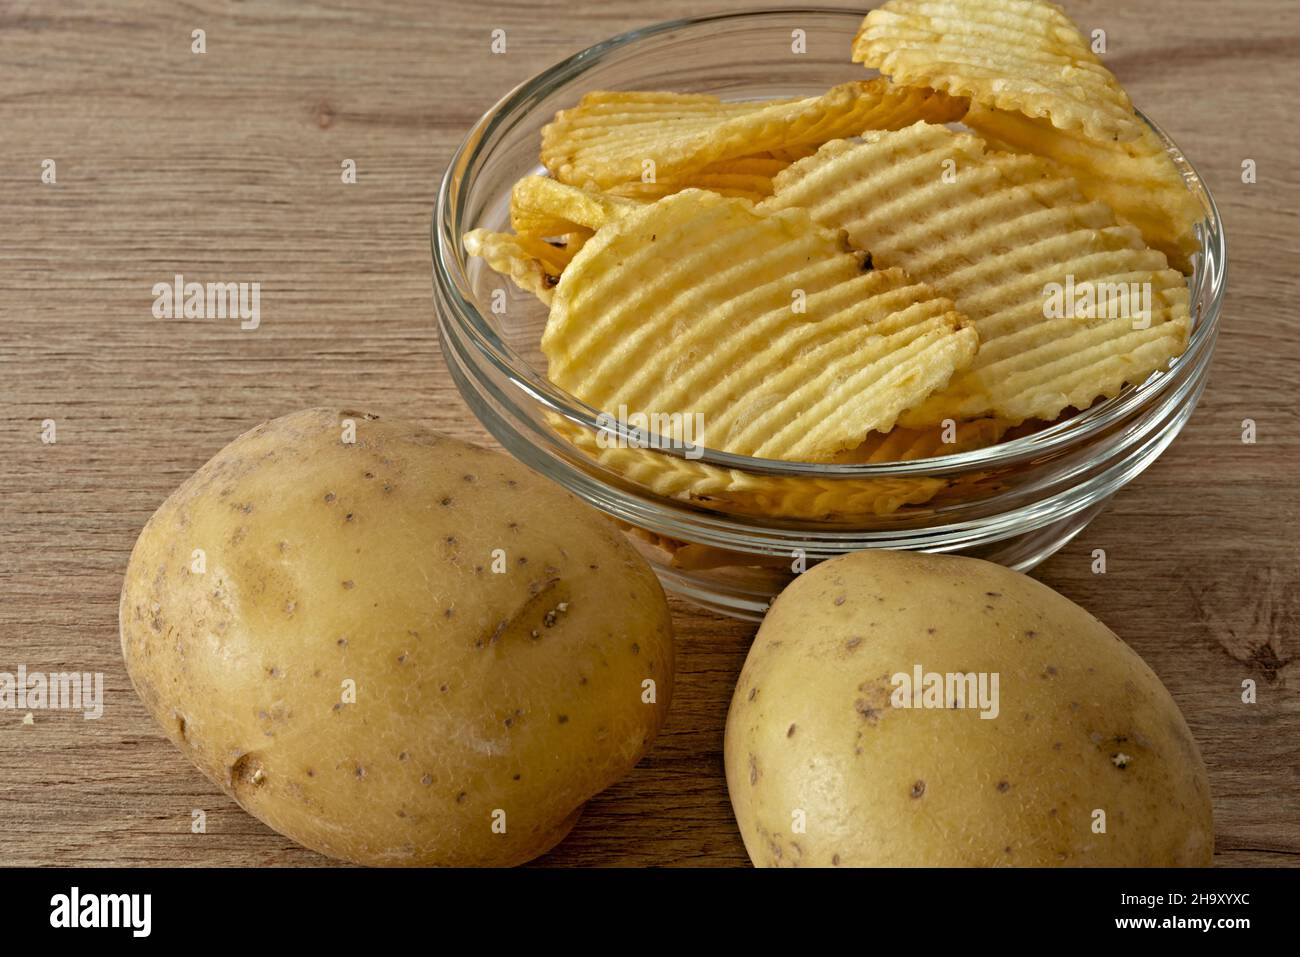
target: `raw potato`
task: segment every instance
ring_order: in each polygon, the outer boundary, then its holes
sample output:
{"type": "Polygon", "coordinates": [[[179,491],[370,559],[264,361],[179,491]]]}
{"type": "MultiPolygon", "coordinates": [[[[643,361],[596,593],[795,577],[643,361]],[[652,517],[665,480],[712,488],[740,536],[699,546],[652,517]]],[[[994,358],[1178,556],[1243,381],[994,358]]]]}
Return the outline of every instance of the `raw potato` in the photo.
{"type": "Polygon", "coordinates": [[[544,853],[567,834],[588,799],[622,777],[645,754],[665,715],[672,692],[673,650],[668,608],[656,576],[610,523],[511,459],[409,424],[358,413],[315,408],[266,423],[235,440],[182,485],[161,507],[140,535],[127,571],[120,611],[123,653],[137,691],[168,735],[205,774],[271,827],[326,855],[368,865],[515,865],[544,853]],[[347,419],[355,422],[355,443],[344,442],[347,419]]]}
{"type": "Polygon", "coordinates": [[[1082,608],[1027,576],[976,559],[875,550],[825,562],[797,578],[777,599],[759,630],[736,688],[727,722],[725,760],[732,805],[750,857],[757,866],[1208,866],[1214,846],[1207,778],[1196,744],[1169,693],[1137,654],[1082,608]],[[935,673],[999,673],[997,717],[984,719],[979,709],[892,707],[895,673],[912,674],[916,665],[935,673]],[[1094,833],[1097,810],[1104,811],[1105,833],[1094,833]]]}

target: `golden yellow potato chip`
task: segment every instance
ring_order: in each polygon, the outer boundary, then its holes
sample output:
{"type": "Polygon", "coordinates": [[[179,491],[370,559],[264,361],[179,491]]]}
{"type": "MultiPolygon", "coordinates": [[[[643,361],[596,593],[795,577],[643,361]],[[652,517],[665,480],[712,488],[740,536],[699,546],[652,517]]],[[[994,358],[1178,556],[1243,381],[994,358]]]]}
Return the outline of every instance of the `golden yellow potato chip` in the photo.
{"type": "Polygon", "coordinates": [[[468,253],[485,259],[492,269],[509,277],[519,288],[532,293],[549,306],[552,291],[564,269],[600,225],[639,205],[634,201],[559,183],[546,177],[530,176],[518,181],[512,191],[510,213],[515,233],[500,233],[478,228],[462,238],[468,253]]]}
{"type": "Polygon", "coordinates": [[[645,183],[638,180],[609,187],[607,194],[647,202],[690,188],[704,189],[724,196],[744,198],[756,203],[772,194],[772,178],[794,160],[766,153],[755,156],[718,161],[693,172],[658,177],[655,182],[645,183]]]}
{"type": "Polygon", "coordinates": [[[550,379],[594,407],[612,413],[645,416],[659,435],[694,445],[759,457],[818,462],[861,441],[868,432],[892,428],[899,414],[942,386],[972,359],[978,341],[950,303],[896,269],[862,272],[860,258],[849,252],[840,234],[819,227],[799,208],[762,214],[749,202],[689,189],[635,211],[599,231],[567,267],[556,289],[542,342],[550,379]]]}
{"type": "MultiPolygon", "coordinates": [[[[757,155],[769,157],[782,161],[785,165],[814,154],[821,143],[809,143],[775,149],[757,155]]],[[[967,105],[963,101],[953,105],[953,112],[957,112],[958,108],[963,114],[967,105]]]]}
{"type": "Polygon", "coordinates": [[[967,102],[930,91],[897,87],[883,78],[840,85],[820,96],[775,101],[724,102],[712,95],[659,92],[595,92],[587,94],[577,107],[562,111],[543,129],[541,160],[554,177],[562,182],[605,189],[624,183],[649,183],[695,171],[716,162],[774,150],[787,150],[859,133],[864,129],[897,128],[923,118],[942,123],[961,118],[967,102]]]}
{"type": "Polygon", "coordinates": [[[563,245],[563,254],[568,257],[565,263],[566,266],[592,236],[595,231],[588,229],[575,229],[574,231],[564,234],[561,238],[563,245]]]}
{"type": "MultiPolygon", "coordinates": [[[[733,514],[825,521],[859,520],[890,515],[903,508],[921,506],[942,499],[972,500],[998,491],[997,472],[969,473],[955,479],[923,475],[885,478],[839,477],[798,478],[766,476],[726,469],[645,449],[620,447],[557,416],[549,416],[553,428],[594,461],[622,477],[629,484],[698,506],[733,514]]],[[[1008,434],[1026,434],[1045,425],[1035,421],[1009,430],[1006,422],[983,419],[956,424],[955,443],[945,442],[946,429],[912,430],[897,428],[886,434],[874,433],[861,446],[834,456],[830,464],[860,464],[915,460],[965,452],[993,445],[1008,434]]],[[[700,545],[683,551],[675,541],[637,529],[639,537],[669,552],[673,567],[769,564],[754,561],[754,556],[724,554],[700,545]]],[[[775,564],[788,564],[788,555],[775,564]]]]}
{"type": "Polygon", "coordinates": [[[638,205],[632,200],[559,182],[545,176],[527,176],[517,182],[512,189],[510,210],[511,224],[516,233],[545,237],[559,236],[577,228],[593,231],[638,205]]]}
{"type": "Polygon", "coordinates": [[[1097,141],[1075,132],[1058,130],[1049,123],[998,109],[972,107],[964,122],[983,136],[991,147],[1049,157],[1075,179],[1086,196],[1107,203],[1122,221],[1138,228],[1148,245],[1165,253],[1171,263],[1186,273],[1191,271],[1190,256],[1201,247],[1194,228],[1206,214],[1187,186],[1182,175],[1156,134],[1144,124],[1140,136],[1128,142],[1097,141]]]}
{"type": "Polygon", "coordinates": [[[877,69],[900,84],[942,90],[970,101],[1045,119],[1058,128],[1082,131],[1091,138],[1110,141],[1129,141],[1140,135],[1141,125],[1122,86],[1091,49],[1088,42],[1059,7],[1039,0],[891,0],[866,15],[853,46],[853,60],[877,69]]]}
{"type": "Polygon", "coordinates": [[[582,243],[580,238],[575,249],[555,244],[536,236],[499,233],[484,229],[477,229],[463,235],[462,241],[469,256],[481,257],[495,271],[509,277],[520,289],[533,294],[544,303],[549,304],[555,287],[561,274],[582,243]]]}
{"type": "Polygon", "coordinates": [[[984,418],[971,421],[953,422],[923,430],[896,428],[887,433],[872,433],[862,444],[836,454],[831,461],[837,464],[872,464],[911,461],[941,456],[953,455],[993,445],[1010,429],[1010,423],[995,419],[984,418]]]}
{"type": "Polygon", "coordinates": [[[1184,349],[1189,326],[1187,289],[1183,277],[1131,227],[1118,225],[1106,204],[1085,200],[1074,181],[1040,157],[989,152],[977,137],[920,122],[904,131],[867,133],[861,145],[837,140],[777,176],[775,195],[762,206],[768,209],[805,208],[823,225],[845,229],[854,247],[870,252],[876,267],[898,267],[952,299],[979,331],[980,349],[971,367],[957,373],[948,387],[899,417],[907,428],[931,427],[945,420],[994,415],[1016,423],[1030,418],[1053,419],[1069,406],[1084,408],[1163,367],[1184,349]]]}
{"type": "MultiPolygon", "coordinates": [[[[887,516],[906,506],[921,506],[961,485],[966,499],[980,496],[979,474],[954,480],[923,475],[885,478],[799,478],[766,476],[722,468],[645,449],[622,447],[610,441],[608,435],[594,435],[557,416],[549,417],[556,430],[594,461],[620,476],[631,485],[692,504],[732,514],[811,520],[833,521],[887,516]]],[[[1008,432],[1008,424],[995,419],[956,423],[952,435],[946,427],[924,430],[893,429],[888,433],[872,433],[863,444],[832,456],[829,464],[859,464],[910,461],[965,452],[993,445],[1008,432]]],[[[770,562],[755,561],[756,557],[682,543],[637,528],[632,533],[667,552],[674,568],[716,567],[721,565],[788,564],[788,555],[770,562]]]]}
{"type": "Polygon", "coordinates": [[[701,507],[732,514],[767,517],[831,521],[892,514],[905,505],[922,505],[951,484],[944,479],[926,476],[892,478],[798,478],[762,475],[724,468],[646,448],[625,447],[552,416],[555,429],[594,462],[620,476],[627,484],[701,507]]]}

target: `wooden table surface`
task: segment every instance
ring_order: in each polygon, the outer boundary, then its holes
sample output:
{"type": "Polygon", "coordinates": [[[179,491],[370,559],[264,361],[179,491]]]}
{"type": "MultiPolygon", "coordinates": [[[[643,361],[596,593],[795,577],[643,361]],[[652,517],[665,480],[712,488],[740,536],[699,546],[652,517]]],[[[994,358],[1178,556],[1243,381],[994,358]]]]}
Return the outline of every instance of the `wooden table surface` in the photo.
{"type": "MultiPolygon", "coordinates": [[[[468,127],[508,89],[571,52],[647,21],[727,8],[690,2],[382,2],[8,2],[0,16],[0,670],[103,671],[107,709],[97,722],[69,712],[0,713],[0,864],[116,864],[311,865],[326,861],[258,823],[197,773],[157,729],[130,687],[120,658],[116,614],[122,574],[138,530],[167,493],[227,442],[257,422],[312,404],[362,406],[423,420],[455,436],[490,443],[449,382],[434,328],[427,234],[435,191],[448,159],[468,127]],[[262,326],[248,333],[232,322],[154,319],[152,286],[178,273],[200,280],[260,280],[262,326]],[[207,834],[189,832],[194,808],[207,811],[207,834]],[[507,53],[491,54],[491,30],[506,30],[507,53]],[[343,160],[356,160],[357,183],[341,183],[343,160]],[[206,30],[206,54],[191,53],[193,30],[206,30]],[[57,442],[41,442],[44,420],[55,420],[57,442]],[[44,160],[55,160],[55,183],[42,183],[44,160]]],[[[1178,442],[1036,576],[1097,614],[1135,648],[1167,684],[1201,745],[1211,778],[1220,865],[1300,865],[1300,479],[1297,195],[1300,135],[1293,110],[1300,7],[1291,0],[1160,0],[1141,4],[1072,0],[1066,6],[1085,28],[1107,30],[1110,63],[1141,106],[1177,138],[1217,195],[1229,239],[1232,278],[1216,362],[1200,408],[1178,442]],[[1109,573],[1092,575],[1090,553],[1106,548],[1109,573]],[[1241,703],[1242,680],[1257,682],[1258,703],[1241,703]],[[1256,160],[1258,182],[1242,183],[1244,159],[1256,160]],[[1257,422],[1257,443],[1242,443],[1245,418],[1257,422]]],[[[724,713],[754,628],[674,602],[681,674],[670,720],[653,751],[627,779],[592,801],[573,834],[541,862],[554,865],[735,865],[747,862],[729,807],[721,762],[724,713]]]]}

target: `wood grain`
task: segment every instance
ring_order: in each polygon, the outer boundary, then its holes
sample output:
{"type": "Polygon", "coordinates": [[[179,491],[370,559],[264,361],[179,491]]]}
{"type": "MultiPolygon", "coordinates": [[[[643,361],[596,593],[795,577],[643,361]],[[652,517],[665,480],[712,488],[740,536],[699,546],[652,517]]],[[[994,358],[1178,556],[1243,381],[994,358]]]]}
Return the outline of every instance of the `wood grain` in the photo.
{"type": "MultiPolygon", "coordinates": [[[[218,2],[7,3],[0,10],[0,629],[0,669],[103,671],[108,705],[102,720],[42,711],[30,726],[0,711],[0,864],[323,864],[322,859],[265,828],[205,781],[156,730],[130,688],[119,657],[116,611],[122,572],[138,529],[172,488],[229,440],[255,422],[312,404],[343,403],[421,419],[455,436],[489,442],[450,384],[433,330],[427,233],[437,181],[464,131],[500,94],[565,55],[648,20],[701,12],[686,0],[595,2],[218,2]],[[180,273],[194,277],[261,281],[263,326],[250,334],[227,322],[171,322],[151,317],[152,285],[180,273]],[[507,30],[508,54],[490,54],[490,30],[507,30]],[[191,809],[207,811],[207,834],[190,834],[191,809]],[[340,162],[355,159],[359,182],[342,185],[340,162]],[[190,53],[193,29],[206,29],[207,54],[190,53]],[[43,159],[57,161],[57,183],[41,184],[43,159]],[[41,422],[56,420],[57,443],[40,442],[41,422]]],[[[1217,360],[1201,406],[1180,440],[1037,576],[1102,617],[1152,665],[1184,711],[1210,767],[1220,864],[1300,865],[1300,663],[1300,481],[1297,194],[1300,129],[1290,116],[1300,8],[1290,0],[1160,0],[1141,4],[1073,1],[1066,4],[1083,26],[1108,31],[1109,59],[1140,105],[1172,132],[1216,192],[1230,240],[1231,284],[1217,360]],[[1107,549],[1109,573],[1090,573],[1092,549],[1107,549]],[[1258,682],[1258,704],[1240,703],[1241,681],[1258,682]],[[1241,443],[1242,419],[1257,421],[1258,443],[1241,443]],[[1244,158],[1257,161],[1258,183],[1240,182],[1244,158]]],[[[724,713],[753,628],[674,603],[682,669],[670,724],[651,755],[624,781],[593,801],[572,836],[540,863],[556,865],[737,865],[747,862],[726,798],[721,751],[724,713]]]]}

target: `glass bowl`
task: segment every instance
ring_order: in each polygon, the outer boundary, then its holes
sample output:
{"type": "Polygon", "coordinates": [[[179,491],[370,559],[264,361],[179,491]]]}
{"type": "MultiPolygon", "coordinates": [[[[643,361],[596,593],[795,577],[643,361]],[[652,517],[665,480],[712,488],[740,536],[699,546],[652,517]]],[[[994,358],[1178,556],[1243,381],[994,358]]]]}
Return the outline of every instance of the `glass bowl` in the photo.
{"type": "Polygon", "coordinates": [[[574,105],[588,90],[609,89],[705,92],[736,100],[819,94],[836,84],[870,75],[849,59],[849,46],[863,14],[841,10],[809,9],[738,13],[662,23],[610,39],[569,58],[516,88],[481,117],[453,158],[440,188],[432,230],[435,302],[444,358],[466,403],[509,453],[619,521],[654,565],[666,589],[704,607],[756,621],[793,574],[826,557],[871,548],[911,549],[972,555],[1027,571],[1061,548],[1093,518],[1113,495],[1150,465],[1185,426],[1204,387],[1215,343],[1226,278],[1226,246],[1214,200],[1180,150],[1154,125],[1205,213],[1190,287],[1193,327],[1187,351],[1163,371],[1065,419],[983,449],[906,462],[830,465],[767,460],[697,449],[663,448],[636,429],[619,425],[546,380],[540,345],[547,309],[465,252],[460,237],[473,228],[507,229],[510,188],[519,177],[538,172],[539,132],[557,110],[574,105]],[[792,52],[795,30],[804,30],[806,53],[792,52]]]}

